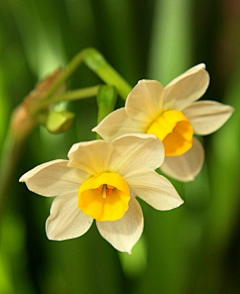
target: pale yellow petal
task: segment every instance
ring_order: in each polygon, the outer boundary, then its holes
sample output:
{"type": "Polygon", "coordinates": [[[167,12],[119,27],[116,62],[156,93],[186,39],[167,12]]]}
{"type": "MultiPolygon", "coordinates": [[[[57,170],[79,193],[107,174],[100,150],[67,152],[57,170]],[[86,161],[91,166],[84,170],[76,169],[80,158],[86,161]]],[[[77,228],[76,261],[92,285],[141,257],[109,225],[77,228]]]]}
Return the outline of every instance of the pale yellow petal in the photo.
{"type": "Polygon", "coordinates": [[[172,184],[164,177],[153,171],[148,171],[136,171],[136,173],[126,178],[127,183],[128,182],[130,189],[132,195],[137,196],[142,199],[150,205],[159,210],[170,210],[180,206],[183,202],[178,193],[172,184]]]}
{"type": "Polygon", "coordinates": [[[187,107],[182,111],[186,117],[190,120],[196,134],[203,135],[207,135],[212,133],[219,129],[230,117],[235,109],[229,105],[225,105],[221,103],[213,101],[200,101],[194,103],[187,107]]]}
{"type": "Polygon", "coordinates": [[[162,94],[164,89],[161,83],[157,81],[153,80],[140,80],[130,93],[126,101],[126,112],[128,116],[134,119],[146,122],[148,124],[158,117],[162,110],[163,98],[162,94]]]}
{"type": "Polygon", "coordinates": [[[92,131],[97,132],[104,140],[109,141],[109,142],[122,135],[130,133],[138,133],[145,132],[146,129],[148,125],[147,123],[137,120],[128,117],[125,111],[125,108],[120,108],[110,114],[97,125],[92,131]]]}
{"type": "Polygon", "coordinates": [[[194,142],[193,146],[189,151],[182,155],[173,157],[165,157],[165,159],[163,165],[161,166],[161,170],[167,175],[177,180],[185,182],[194,180],[195,176],[201,171],[204,161],[204,150],[200,142],[195,138],[194,137],[194,142]]]}
{"type": "Polygon", "coordinates": [[[52,204],[51,209],[51,213],[46,222],[46,230],[48,238],[54,240],[64,240],[78,237],[84,234],[88,231],[91,226],[93,219],[82,212],[78,205],[78,195],[77,191],[59,196],[55,198],[52,204]]]}
{"type": "Polygon", "coordinates": [[[84,142],[78,143],[73,145],[68,154],[70,161],[68,166],[72,167],[76,167],[82,170],[91,175],[97,175],[103,172],[108,171],[109,163],[113,150],[113,146],[109,143],[102,140],[94,140],[96,141],[84,142]]]}
{"type": "Polygon", "coordinates": [[[19,182],[25,182],[29,190],[34,192],[43,196],[54,196],[66,193],[67,192],[78,190],[82,182],[86,181],[87,174],[84,172],[75,168],[71,168],[67,166],[69,160],[55,160],[42,164],[38,166],[26,173],[20,178],[19,182]]]}
{"type": "Polygon", "coordinates": [[[205,64],[199,64],[184,73],[175,79],[166,86],[164,92],[165,93],[164,100],[164,109],[176,109],[181,110],[193,102],[197,100],[205,93],[207,88],[209,84],[209,75],[205,68],[205,64]]]}
{"type": "Polygon", "coordinates": [[[112,143],[113,147],[114,145],[114,150],[112,154],[110,166],[110,170],[113,172],[117,172],[124,177],[133,172],[140,169],[145,169],[154,170],[159,167],[160,167],[163,162],[164,158],[164,147],[161,141],[157,139],[157,137],[153,135],[143,134],[133,134],[131,135],[126,135],[116,139],[112,143]]]}
{"type": "Polygon", "coordinates": [[[142,211],[140,206],[136,199],[132,198],[129,203],[129,210],[125,214],[120,220],[114,221],[97,222],[97,226],[100,233],[110,244],[118,250],[122,252],[127,252],[131,254],[132,247],[137,243],[142,234],[144,224],[142,211]]]}

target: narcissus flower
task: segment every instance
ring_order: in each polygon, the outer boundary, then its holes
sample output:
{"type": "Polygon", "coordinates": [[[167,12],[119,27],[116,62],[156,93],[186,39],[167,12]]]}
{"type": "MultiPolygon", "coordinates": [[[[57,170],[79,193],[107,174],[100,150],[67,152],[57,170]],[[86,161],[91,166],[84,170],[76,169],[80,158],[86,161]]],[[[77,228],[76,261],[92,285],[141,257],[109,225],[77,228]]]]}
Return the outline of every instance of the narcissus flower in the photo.
{"type": "Polygon", "coordinates": [[[100,234],[118,250],[130,253],[132,248],[141,236],[143,229],[143,216],[141,208],[135,196],[138,196],[156,209],[161,210],[169,210],[177,207],[182,204],[182,200],[173,186],[167,179],[155,172],[164,160],[164,146],[154,135],[137,134],[135,135],[126,135],[118,138],[110,143],[102,140],[83,142],[73,145],[68,154],[69,160],[55,160],[39,165],[22,176],[19,181],[26,182],[28,189],[43,196],[57,196],[54,200],[51,207],[51,213],[46,222],[46,231],[49,239],[58,240],[63,240],[81,236],[90,228],[95,218],[100,234]]]}
{"type": "Polygon", "coordinates": [[[212,101],[200,101],[196,102],[205,92],[209,84],[209,77],[204,64],[199,64],[184,73],[172,81],[164,88],[160,82],[153,80],[140,80],[127,97],[125,108],[121,108],[108,115],[93,131],[97,132],[105,140],[110,141],[121,135],[128,133],[146,133],[156,135],[164,144],[166,158],[160,169],[166,174],[176,179],[183,181],[193,180],[196,175],[200,172],[204,161],[204,151],[201,143],[192,135],[207,135],[212,133],[221,127],[228,119],[231,115],[234,109],[230,106],[212,101]]]}

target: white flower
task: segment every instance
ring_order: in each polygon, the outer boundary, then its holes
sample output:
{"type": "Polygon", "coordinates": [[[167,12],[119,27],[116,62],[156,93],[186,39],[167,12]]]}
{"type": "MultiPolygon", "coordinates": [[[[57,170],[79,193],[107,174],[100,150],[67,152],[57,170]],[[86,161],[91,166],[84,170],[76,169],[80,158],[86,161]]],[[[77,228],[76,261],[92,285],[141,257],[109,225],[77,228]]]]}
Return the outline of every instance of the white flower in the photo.
{"type": "Polygon", "coordinates": [[[156,168],[160,167],[164,159],[164,146],[155,136],[143,134],[121,136],[110,143],[102,140],[97,140],[89,142],[83,142],[73,145],[68,154],[69,160],[55,160],[39,165],[22,176],[19,181],[26,182],[28,189],[43,196],[57,196],[52,203],[51,213],[46,222],[46,231],[49,239],[58,240],[63,240],[81,236],[90,228],[95,218],[100,234],[118,250],[129,252],[141,236],[143,229],[143,216],[141,208],[135,196],[138,196],[156,209],[161,210],[170,210],[184,203],[170,182],[164,177],[155,172],[156,168]]]}
{"type": "Polygon", "coordinates": [[[166,174],[176,179],[183,181],[193,180],[196,175],[200,172],[204,161],[204,151],[202,145],[197,139],[193,137],[194,133],[198,135],[207,135],[219,129],[229,118],[234,110],[233,107],[212,101],[200,101],[196,102],[205,92],[209,84],[209,77],[204,64],[199,64],[184,73],[164,87],[160,82],[152,80],[140,80],[127,97],[125,108],[121,108],[111,113],[96,127],[92,129],[102,136],[106,141],[110,141],[121,135],[129,133],[147,133],[156,135],[164,144],[166,158],[160,169],[166,174]]]}

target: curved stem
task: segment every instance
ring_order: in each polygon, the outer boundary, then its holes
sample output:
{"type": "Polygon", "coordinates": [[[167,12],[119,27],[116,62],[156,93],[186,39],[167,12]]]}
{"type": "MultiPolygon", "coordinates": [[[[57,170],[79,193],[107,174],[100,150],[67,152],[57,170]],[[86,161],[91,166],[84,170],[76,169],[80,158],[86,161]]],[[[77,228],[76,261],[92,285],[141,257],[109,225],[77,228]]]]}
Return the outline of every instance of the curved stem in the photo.
{"type": "MultiPolygon", "coordinates": [[[[59,89],[62,85],[74,72],[78,68],[81,63],[84,63],[94,72],[105,82],[109,85],[114,86],[119,94],[124,101],[127,97],[132,88],[123,78],[105,59],[96,49],[92,48],[88,48],[83,50],[75,56],[62,73],[55,81],[46,94],[37,105],[32,105],[31,114],[32,118],[36,116],[39,110],[42,110],[43,107],[60,101],[59,97],[66,99],[67,95],[68,94],[64,94],[64,96],[54,97],[55,92],[59,89]]],[[[77,99],[87,98],[90,97],[88,92],[91,88],[83,89],[81,95],[80,93],[80,98],[75,98],[77,99]],[[82,96],[85,94],[88,96],[86,97],[82,96]],[[88,91],[84,93],[85,90],[88,91]]],[[[91,90],[95,93],[99,89],[95,88],[91,90]]],[[[68,100],[76,100],[71,98],[68,100]]]]}
{"type": "Polygon", "coordinates": [[[117,90],[117,91],[123,100],[125,100],[132,89],[132,88],[123,78],[105,59],[96,49],[93,48],[89,48],[84,51],[85,54],[84,59],[84,63],[92,70],[105,82],[109,85],[114,86],[117,90]]]}
{"type": "MultiPolygon", "coordinates": [[[[46,95],[34,103],[26,109],[26,105],[22,103],[13,114],[13,118],[9,127],[8,135],[5,141],[1,158],[0,171],[0,219],[2,215],[4,204],[8,189],[11,184],[12,177],[19,160],[24,142],[37,123],[33,121],[42,109],[43,111],[48,105],[65,100],[74,100],[86,98],[97,95],[100,86],[96,86],[89,88],[82,89],[63,94],[64,95],[54,96],[56,92],[74,72],[79,66],[83,62],[101,78],[106,83],[116,88],[120,96],[125,100],[128,94],[131,90],[131,86],[111,67],[100,53],[95,48],[87,48],[75,56],[62,73],[53,83],[48,90],[46,95]]],[[[116,97],[115,89],[110,90],[112,96],[110,105],[104,101],[104,107],[100,101],[102,111],[101,109],[100,117],[102,118],[114,108],[116,97]]]]}
{"type": "Polygon", "coordinates": [[[45,100],[51,99],[51,97],[57,90],[73,73],[79,66],[83,62],[94,72],[105,82],[110,85],[115,86],[120,96],[125,100],[127,96],[132,89],[132,88],[121,76],[105,59],[96,49],[92,48],[88,48],[83,50],[78,54],[74,57],[60,77],[56,81],[48,92],[44,99],[45,100]]]}

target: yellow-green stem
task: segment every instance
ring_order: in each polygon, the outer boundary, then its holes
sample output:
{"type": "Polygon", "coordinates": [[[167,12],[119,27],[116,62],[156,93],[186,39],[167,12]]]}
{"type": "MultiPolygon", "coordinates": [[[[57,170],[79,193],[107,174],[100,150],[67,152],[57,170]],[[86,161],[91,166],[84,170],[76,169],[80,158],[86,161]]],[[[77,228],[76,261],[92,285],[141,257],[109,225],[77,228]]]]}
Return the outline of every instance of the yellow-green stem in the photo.
{"type": "MultiPolygon", "coordinates": [[[[98,109],[98,123],[99,123],[110,113],[114,110],[115,105],[117,98],[117,92],[115,87],[113,86],[104,85],[100,87],[99,90],[97,97],[98,109]]],[[[97,139],[101,138],[100,135],[97,134],[97,139]]]]}
{"type": "Polygon", "coordinates": [[[65,93],[61,95],[52,97],[51,100],[43,100],[40,105],[39,104],[38,110],[43,109],[47,107],[51,104],[55,104],[62,101],[71,101],[85,99],[92,97],[97,96],[98,91],[100,87],[100,85],[96,85],[96,86],[86,88],[75,90],[65,93]]]}
{"type": "Polygon", "coordinates": [[[122,77],[105,59],[96,49],[92,48],[87,48],[89,49],[84,50],[85,54],[84,59],[84,63],[100,77],[107,84],[113,86],[117,89],[118,94],[120,95],[123,100],[125,100],[132,89],[132,88],[122,77]]]}
{"type": "Polygon", "coordinates": [[[55,82],[44,99],[45,100],[51,99],[51,97],[58,89],[73,73],[79,66],[83,62],[93,71],[105,82],[110,85],[115,86],[120,96],[125,100],[132,88],[105,59],[96,49],[92,48],[88,48],[83,50],[72,59],[63,73],[55,82]]]}
{"type": "MultiPolygon", "coordinates": [[[[90,48],[83,50],[73,58],[61,75],[57,78],[44,97],[30,108],[31,116],[34,120],[39,113],[39,111],[44,110],[44,106],[46,107],[51,104],[59,102],[63,100],[73,100],[86,98],[94,95],[99,91],[99,86],[86,89],[78,90],[58,96],[54,97],[55,92],[60,88],[79,66],[83,62],[101,78],[106,83],[115,87],[120,96],[125,100],[131,90],[131,86],[111,67],[100,53],[95,48],[90,48]]],[[[7,138],[5,141],[1,158],[0,171],[0,219],[2,215],[5,199],[9,187],[22,150],[22,147],[27,137],[34,127],[35,126],[29,116],[27,119],[30,121],[29,128],[25,129],[20,126],[17,131],[12,132],[12,125],[9,126],[9,130],[7,138]]],[[[113,102],[113,107],[114,109],[115,102],[113,102]]],[[[105,109],[104,111],[104,116],[106,115],[105,109]]],[[[101,118],[103,115],[100,114],[101,118]]]]}

